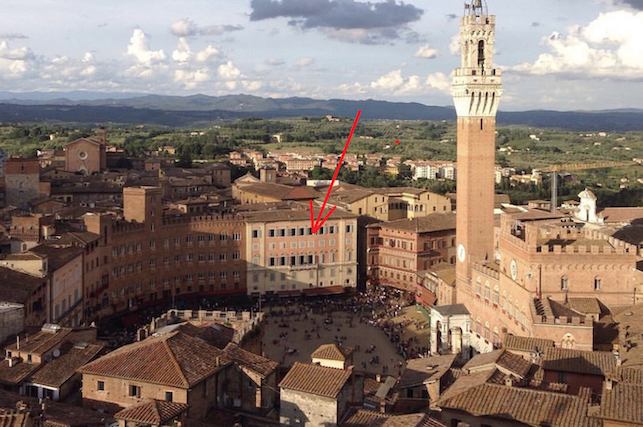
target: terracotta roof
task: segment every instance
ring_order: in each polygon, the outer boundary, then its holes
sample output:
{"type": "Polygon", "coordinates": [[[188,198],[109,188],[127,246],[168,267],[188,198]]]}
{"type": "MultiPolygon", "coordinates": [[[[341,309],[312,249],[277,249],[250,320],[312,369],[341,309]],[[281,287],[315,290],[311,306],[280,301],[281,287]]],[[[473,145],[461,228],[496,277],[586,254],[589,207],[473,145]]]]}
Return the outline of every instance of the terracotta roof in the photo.
{"type": "Polygon", "coordinates": [[[463,373],[457,378],[455,382],[442,393],[438,401],[438,406],[442,400],[446,400],[465,392],[470,389],[478,386],[488,381],[490,377],[497,371],[495,370],[485,370],[467,375],[463,373]]]}
{"type": "Polygon", "coordinates": [[[441,356],[434,356],[426,358],[418,358],[408,360],[404,371],[397,386],[398,389],[408,388],[434,381],[439,381],[443,375],[447,373],[455,361],[456,355],[443,355],[441,356]]]}
{"type": "Polygon", "coordinates": [[[470,313],[464,304],[454,304],[450,305],[438,306],[431,307],[440,313],[445,316],[470,314],[470,313]]]}
{"type": "Polygon", "coordinates": [[[542,365],[544,370],[559,371],[592,375],[603,375],[607,372],[613,372],[616,367],[616,362],[611,352],[597,351],[587,351],[557,348],[547,348],[544,352],[542,365]]]}
{"type": "Polygon", "coordinates": [[[446,213],[433,213],[429,215],[421,217],[391,221],[380,224],[382,228],[405,231],[424,233],[449,230],[455,230],[456,226],[456,213],[448,212],[446,213]]]}
{"type": "MultiPolygon", "coordinates": [[[[62,328],[57,331],[42,330],[28,337],[21,337],[20,342],[20,347],[19,351],[25,353],[31,353],[41,355],[51,350],[65,340],[65,338],[74,330],[71,328],[62,328]]],[[[17,346],[17,341],[13,341],[10,345],[6,346],[5,349],[11,351],[18,351],[17,346]]]]}
{"type": "Polygon", "coordinates": [[[172,420],[190,407],[186,404],[156,400],[151,400],[137,405],[128,407],[116,413],[114,416],[117,420],[131,421],[136,423],[159,426],[172,420]]]}
{"type": "Polygon", "coordinates": [[[233,328],[214,322],[206,322],[198,324],[189,321],[180,325],[177,330],[185,334],[202,340],[209,344],[221,349],[222,349],[229,343],[233,341],[235,331],[233,328]]]}
{"type": "Polygon", "coordinates": [[[6,258],[4,259],[9,260],[41,260],[47,258],[44,255],[36,253],[29,251],[24,252],[7,254],[6,258]]]}
{"type": "Polygon", "coordinates": [[[430,418],[427,414],[419,413],[400,415],[390,415],[367,409],[355,409],[339,427],[446,427],[446,425],[436,419],[430,418]]]}
{"type": "Polygon", "coordinates": [[[279,385],[280,388],[293,390],[297,391],[326,397],[335,398],[350,379],[352,371],[340,369],[325,367],[319,365],[307,364],[299,362],[295,362],[290,369],[279,385]]]}
{"type": "Polygon", "coordinates": [[[59,244],[74,244],[84,246],[101,238],[99,234],[92,233],[90,232],[82,231],[80,232],[68,232],[62,235],[56,242],[59,244]]]}
{"type": "Polygon", "coordinates": [[[34,425],[33,417],[30,416],[30,412],[23,410],[19,410],[0,408],[0,425],[3,427],[30,427],[34,425]]]}
{"type": "Polygon", "coordinates": [[[503,347],[508,350],[525,351],[533,352],[537,349],[542,353],[546,347],[554,347],[554,341],[548,339],[529,337],[523,337],[508,334],[504,336],[503,347]]]}
{"type": "Polygon", "coordinates": [[[353,354],[354,350],[353,348],[344,346],[339,346],[334,343],[329,344],[325,344],[321,345],[311,354],[311,358],[320,359],[341,361],[345,361],[349,356],[353,354]]]}
{"type": "Polygon", "coordinates": [[[453,264],[445,263],[439,263],[439,264],[431,266],[430,270],[428,271],[429,275],[433,273],[443,280],[447,284],[454,284],[456,276],[456,269],[453,264]]]}
{"type": "Polygon", "coordinates": [[[643,207],[606,207],[599,212],[603,216],[605,223],[624,222],[631,222],[637,219],[643,218],[643,207]]]}
{"type": "MultiPolygon", "coordinates": [[[[310,207],[302,205],[302,209],[280,210],[271,210],[255,212],[248,212],[240,214],[246,219],[247,222],[270,222],[293,221],[305,221],[307,220],[310,225],[310,207]]],[[[357,218],[357,215],[352,214],[341,210],[336,209],[328,220],[347,218],[357,218]]],[[[319,216],[319,207],[315,205],[314,214],[319,216]]],[[[326,216],[330,210],[327,207],[324,211],[322,218],[326,216]]]]}
{"type": "Polygon", "coordinates": [[[265,378],[274,372],[279,367],[279,363],[270,359],[245,350],[241,348],[235,343],[230,343],[223,349],[223,353],[233,360],[233,362],[260,375],[265,378]]]}
{"type": "Polygon", "coordinates": [[[498,418],[535,427],[546,425],[552,427],[598,427],[602,425],[601,421],[587,416],[588,400],[585,391],[579,396],[573,396],[562,394],[486,383],[474,387],[454,396],[440,400],[439,406],[443,409],[449,409],[463,411],[478,417],[498,418]]]}
{"type": "Polygon", "coordinates": [[[11,302],[24,304],[32,294],[36,291],[38,287],[46,283],[50,279],[46,278],[39,278],[4,267],[0,267],[0,301],[7,302],[11,302]]]}
{"type": "MultiPolygon", "coordinates": [[[[93,410],[83,408],[78,406],[52,401],[46,401],[45,418],[43,427],[103,427],[112,423],[113,419],[111,415],[104,413],[99,413],[93,410]]],[[[16,408],[16,403],[21,402],[26,403],[31,411],[40,407],[38,399],[9,392],[4,390],[0,390],[0,407],[5,408],[16,408]]]]}
{"type": "Polygon", "coordinates": [[[71,348],[67,349],[62,349],[63,353],[60,357],[53,359],[51,362],[45,363],[43,367],[33,374],[29,380],[35,384],[43,385],[51,387],[59,388],[75,374],[77,369],[83,366],[95,358],[104,347],[100,345],[88,345],[68,343],[71,348]]]}
{"type": "Polygon", "coordinates": [[[153,336],[139,342],[124,346],[82,367],[78,372],[116,378],[125,379],[183,388],[188,388],[211,376],[225,366],[231,363],[230,359],[222,353],[222,351],[199,340],[179,332],[175,332],[157,336],[153,336]]]}
{"type": "Polygon", "coordinates": [[[34,372],[40,368],[41,364],[27,363],[23,361],[9,368],[9,361],[5,359],[0,361],[0,384],[11,385],[18,385],[27,378],[34,372]]]}
{"type": "Polygon", "coordinates": [[[416,414],[396,415],[391,416],[382,423],[377,423],[375,424],[371,423],[369,427],[446,427],[445,424],[435,419],[431,418],[426,414],[422,413],[414,413],[416,414]]]}
{"type": "Polygon", "coordinates": [[[508,372],[518,377],[523,378],[529,371],[532,365],[532,364],[521,357],[503,349],[502,349],[476,355],[463,366],[463,370],[474,372],[483,369],[493,369],[498,368],[504,373],[508,372]]]}
{"type": "Polygon", "coordinates": [[[639,223],[634,225],[629,225],[619,229],[613,232],[612,236],[615,238],[634,245],[639,245],[643,240],[643,227],[639,223]]]}
{"type": "Polygon", "coordinates": [[[643,421],[643,385],[624,383],[615,383],[610,391],[605,386],[603,388],[599,412],[595,415],[600,418],[632,423],[640,426],[643,421]]]}
{"type": "Polygon", "coordinates": [[[508,351],[503,351],[500,356],[496,362],[496,366],[500,369],[504,371],[508,371],[513,374],[517,376],[522,378],[526,376],[533,364],[531,363],[520,356],[514,354],[508,351]]]}
{"type": "Polygon", "coordinates": [[[349,189],[341,186],[339,187],[334,187],[328,200],[333,204],[350,204],[375,194],[374,192],[366,189],[349,189]]]}
{"type": "Polygon", "coordinates": [[[586,314],[600,314],[602,311],[599,302],[597,298],[569,298],[568,303],[569,307],[579,312],[586,314]]]}
{"type": "Polygon", "coordinates": [[[261,196],[268,197],[278,200],[284,200],[289,194],[293,189],[293,187],[281,184],[266,182],[253,182],[252,184],[241,187],[242,191],[246,193],[256,194],[261,196]]]}
{"type": "Polygon", "coordinates": [[[363,409],[358,409],[356,410],[352,410],[350,414],[343,423],[340,424],[340,427],[366,427],[370,426],[372,421],[379,420],[383,420],[387,418],[387,415],[373,410],[363,409]]]}
{"type": "Polygon", "coordinates": [[[46,255],[48,258],[48,271],[51,272],[55,271],[61,268],[83,254],[84,249],[80,247],[62,247],[59,245],[40,245],[32,248],[32,251],[39,254],[46,255]]]}
{"type": "Polygon", "coordinates": [[[617,366],[616,376],[617,380],[628,383],[640,385],[643,385],[643,367],[641,366],[631,367],[617,366]]]}

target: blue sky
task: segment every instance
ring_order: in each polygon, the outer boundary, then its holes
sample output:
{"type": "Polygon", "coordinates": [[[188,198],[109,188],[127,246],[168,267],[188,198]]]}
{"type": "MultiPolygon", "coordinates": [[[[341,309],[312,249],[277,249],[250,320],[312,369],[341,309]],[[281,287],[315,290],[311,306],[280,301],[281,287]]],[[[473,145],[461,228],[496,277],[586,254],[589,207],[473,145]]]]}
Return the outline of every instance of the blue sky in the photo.
{"type": "MultiPolygon", "coordinates": [[[[275,97],[301,96],[320,98],[373,99],[420,102],[429,105],[450,105],[450,73],[458,64],[456,38],[464,2],[460,0],[375,0],[368,2],[361,0],[110,0],[101,2],[81,0],[5,0],[0,18],[0,91],[69,91],[130,92],[181,95],[197,94],[218,95],[243,93],[275,97]]],[[[504,94],[500,109],[509,110],[542,109],[583,110],[643,107],[643,0],[487,0],[490,13],[497,15],[497,29],[495,62],[503,71],[504,94]]]]}

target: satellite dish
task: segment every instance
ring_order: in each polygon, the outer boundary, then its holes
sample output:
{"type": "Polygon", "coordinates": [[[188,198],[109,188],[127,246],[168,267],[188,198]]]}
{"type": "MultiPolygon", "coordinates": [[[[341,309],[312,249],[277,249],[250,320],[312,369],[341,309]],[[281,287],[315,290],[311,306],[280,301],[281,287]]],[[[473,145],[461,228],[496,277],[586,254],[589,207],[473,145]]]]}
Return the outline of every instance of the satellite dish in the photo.
{"type": "Polygon", "coordinates": [[[53,357],[56,358],[60,356],[60,354],[61,354],[59,349],[54,349],[53,352],[53,357]]]}

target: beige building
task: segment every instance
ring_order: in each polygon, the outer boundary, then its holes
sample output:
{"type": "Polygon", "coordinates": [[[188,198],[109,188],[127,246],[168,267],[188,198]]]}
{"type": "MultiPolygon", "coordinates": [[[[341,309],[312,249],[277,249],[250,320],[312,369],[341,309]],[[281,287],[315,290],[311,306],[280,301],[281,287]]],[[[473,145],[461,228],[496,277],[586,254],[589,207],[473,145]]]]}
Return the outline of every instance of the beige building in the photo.
{"type": "Polygon", "coordinates": [[[244,214],[247,240],[245,259],[248,263],[247,275],[248,279],[247,289],[249,294],[263,294],[294,293],[322,288],[329,292],[342,292],[344,288],[357,286],[357,217],[351,214],[335,210],[315,235],[311,233],[310,207],[303,206],[296,210],[251,212],[244,214]]]}
{"type": "Polygon", "coordinates": [[[72,327],[79,326],[83,319],[83,248],[69,246],[65,247],[57,244],[52,245],[43,245],[33,248],[33,252],[45,257],[47,261],[49,282],[48,293],[48,322],[72,327]]]}
{"type": "Polygon", "coordinates": [[[82,390],[83,406],[115,413],[121,409],[137,405],[147,400],[152,399],[189,405],[188,418],[202,419],[212,407],[225,399],[226,387],[224,383],[227,368],[231,366],[231,360],[218,349],[180,332],[174,332],[151,337],[139,342],[124,346],[82,367],[79,371],[82,375],[83,386],[82,390]]]}
{"type": "Polygon", "coordinates": [[[355,378],[352,368],[346,370],[299,362],[295,362],[279,385],[280,391],[280,421],[282,425],[314,427],[337,427],[353,402],[361,401],[360,387],[355,387],[355,378]]]}

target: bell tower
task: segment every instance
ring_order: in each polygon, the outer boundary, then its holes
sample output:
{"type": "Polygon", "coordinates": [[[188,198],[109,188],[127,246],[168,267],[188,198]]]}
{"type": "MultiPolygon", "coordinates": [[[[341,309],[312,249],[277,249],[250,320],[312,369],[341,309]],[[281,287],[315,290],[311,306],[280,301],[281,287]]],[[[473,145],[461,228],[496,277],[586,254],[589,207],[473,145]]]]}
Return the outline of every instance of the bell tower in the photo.
{"type": "Polygon", "coordinates": [[[495,117],[502,92],[500,71],[493,66],[493,53],[495,30],[495,16],[489,15],[485,0],[468,0],[460,22],[461,66],[454,71],[452,93],[457,114],[457,179],[456,232],[457,250],[456,283],[458,292],[464,291],[463,295],[457,294],[458,303],[465,300],[470,291],[471,264],[494,259],[494,175],[495,153],[495,117]]]}

